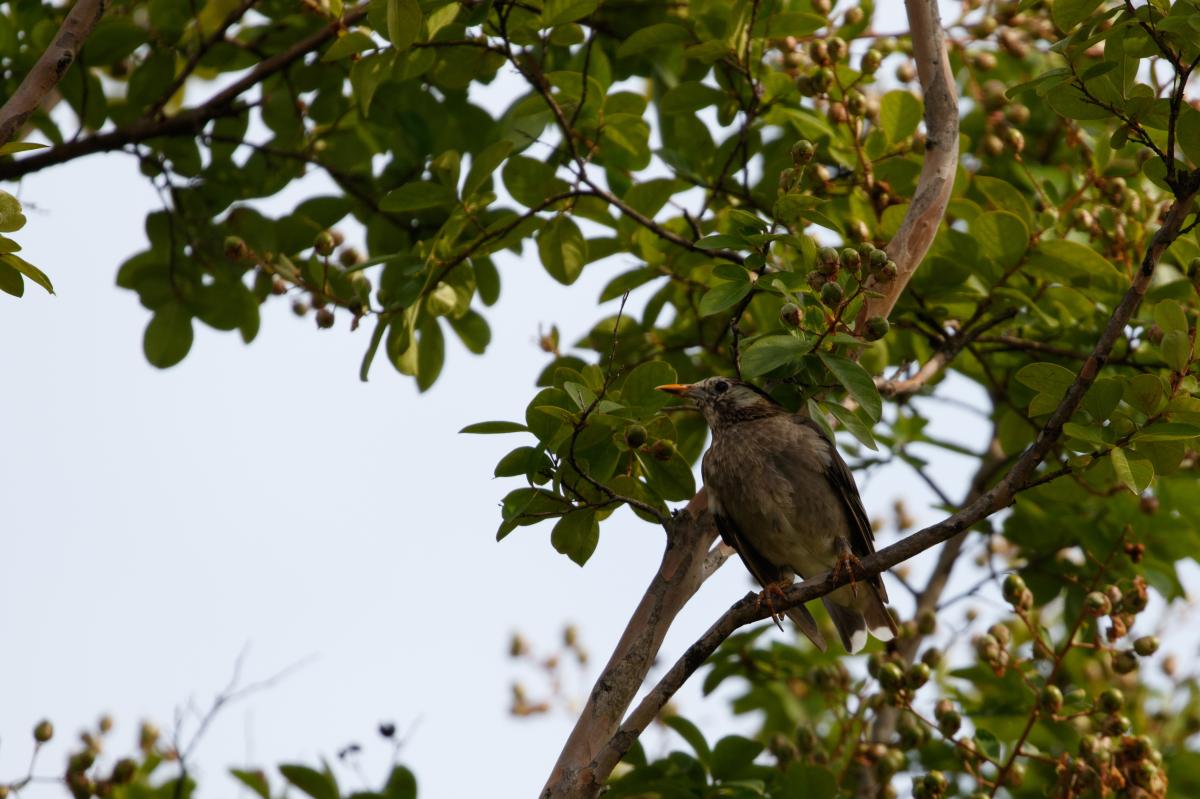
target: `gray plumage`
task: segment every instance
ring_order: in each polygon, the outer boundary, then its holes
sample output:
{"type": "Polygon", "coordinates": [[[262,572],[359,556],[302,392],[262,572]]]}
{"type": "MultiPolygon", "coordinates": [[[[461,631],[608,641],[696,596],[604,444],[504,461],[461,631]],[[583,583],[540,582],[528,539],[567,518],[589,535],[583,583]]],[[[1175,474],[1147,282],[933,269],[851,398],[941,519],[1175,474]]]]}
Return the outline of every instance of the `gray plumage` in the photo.
{"type": "MultiPolygon", "coordinates": [[[[749,383],[716,376],[688,386],[667,386],[662,388],[695,401],[712,431],[712,442],[701,465],[710,508],[724,541],[736,550],[752,575],[763,587],[789,585],[795,577],[812,576],[835,568],[842,557],[864,557],[874,552],[873,535],[851,472],[833,444],[812,420],[791,413],[749,383]]],[[[844,586],[823,599],[846,650],[855,653],[865,645],[868,632],[881,640],[891,640],[897,629],[885,605],[888,597],[880,576],[875,575],[854,587],[844,586]]],[[[818,648],[825,650],[825,642],[811,614],[802,605],[787,612],[789,617],[818,648]]]]}

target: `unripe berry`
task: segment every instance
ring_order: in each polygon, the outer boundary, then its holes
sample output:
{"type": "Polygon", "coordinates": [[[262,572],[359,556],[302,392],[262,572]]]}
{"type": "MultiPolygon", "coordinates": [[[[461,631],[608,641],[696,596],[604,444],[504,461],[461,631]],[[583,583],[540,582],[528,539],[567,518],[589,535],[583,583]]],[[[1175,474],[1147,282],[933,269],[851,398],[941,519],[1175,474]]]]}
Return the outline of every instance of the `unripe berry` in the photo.
{"type": "Polygon", "coordinates": [[[793,162],[797,165],[801,165],[806,164],[812,160],[815,154],[815,146],[810,140],[802,139],[793,144],[791,151],[791,155],[793,162]]]}
{"type": "Polygon", "coordinates": [[[1099,591],[1092,591],[1085,596],[1083,605],[1085,612],[1090,616],[1098,618],[1108,615],[1112,612],[1112,605],[1107,596],[1099,591]]]}
{"type": "Polygon", "coordinates": [[[306,315],[309,309],[308,303],[300,299],[296,299],[292,304],[292,310],[295,315],[302,317],[306,315]]]}
{"type": "Polygon", "coordinates": [[[1154,654],[1159,648],[1159,641],[1157,637],[1153,636],[1143,636],[1135,640],[1133,646],[1137,655],[1142,656],[1149,656],[1154,654]]]}
{"type": "Polygon", "coordinates": [[[1101,727],[1102,734],[1112,737],[1123,735],[1132,727],[1131,722],[1127,716],[1116,714],[1106,716],[1101,727]]]}
{"type": "Polygon", "coordinates": [[[139,747],[144,750],[148,750],[154,747],[158,740],[160,733],[158,728],[153,724],[149,722],[143,722],[140,727],[139,732],[139,747]]]}
{"type": "Polygon", "coordinates": [[[348,268],[359,264],[363,259],[361,253],[353,247],[341,249],[339,256],[339,263],[343,266],[348,268]]]}
{"type": "Polygon", "coordinates": [[[670,442],[665,440],[660,439],[651,446],[650,453],[655,459],[663,462],[671,460],[674,453],[674,448],[670,442]]]}
{"type": "Polygon", "coordinates": [[[1004,599],[1011,604],[1015,604],[1027,587],[1023,579],[1017,574],[1009,574],[1005,579],[1003,583],[1002,590],[1004,599]]]}
{"type": "Polygon", "coordinates": [[[823,274],[830,276],[835,275],[840,266],[840,261],[838,251],[831,247],[821,247],[817,253],[816,268],[823,274]]]}
{"type": "Polygon", "coordinates": [[[630,448],[635,449],[639,448],[644,445],[647,439],[647,431],[642,425],[633,425],[626,429],[624,438],[626,443],[630,448]]]}
{"type": "Polygon", "coordinates": [[[1060,689],[1056,686],[1052,685],[1047,685],[1042,690],[1039,699],[1039,703],[1042,709],[1051,714],[1057,714],[1063,707],[1064,698],[1060,689]]]}
{"type": "Polygon", "coordinates": [[[1137,669],[1138,665],[1137,658],[1132,650],[1123,650],[1114,654],[1112,660],[1112,668],[1115,673],[1120,674],[1127,674],[1132,672],[1137,669]]]}
{"type": "Polygon", "coordinates": [[[845,101],[845,106],[848,113],[853,117],[860,117],[865,114],[867,106],[867,101],[865,96],[862,92],[855,90],[851,90],[847,95],[845,101]]]}
{"type": "Polygon", "coordinates": [[[136,771],[136,764],[131,758],[123,758],[114,765],[111,778],[112,782],[119,785],[128,783],[132,780],[136,771]]]}
{"type": "Polygon", "coordinates": [[[249,249],[244,240],[240,237],[231,235],[226,237],[224,241],[224,253],[227,259],[234,261],[244,260],[249,254],[249,249]]]}
{"type": "Polygon", "coordinates": [[[865,13],[861,7],[854,6],[846,10],[844,17],[845,24],[850,25],[856,25],[862,22],[865,17],[865,13]]]}
{"type": "Polygon", "coordinates": [[[809,55],[812,61],[819,65],[827,65],[830,61],[830,56],[827,44],[824,40],[816,39],[809,43],[809,55]]]}
{"type": "Polygon", "coordinates": [[[321,308],[316,311],[315,319],[317,327],[321,329],[327,329],[332,327],[335,322],[335,315],[332,309],[326,308],[321,308]]]}
{"type": "Polygon", "coordinates": [[[824,304],[830,307],[835,307],[844,299],[844,292],[840,284],[831,280],[821,287],[821,299],[824,304]]]}
{"type": "Polygon", "coordinates": [[[322,231],[316,236],[313,246],[316,252],[323,256],[327,256],[333,253],[336,246],[336,242],[334,236],[328,231],[322,231]]]}
{"type": "Polygon", "coordinates": [[[897,67],[895,75],[897,80],[903,83],[908,83],[915,79],[916,75],[915,69],[911,63],[905,62],[897,67]]]}
{"type": "Polygon", "coordinates": [[[904,684],[904,675],[900,668],[897,664],[889,662],[883,665],[879,671],[878,678],[881,685],[885,690],[892,691],[899,690],[904,684]]]}
{"type": "Polygon", "coordinates": [[[860,69],[864,74],[871,75],[877,71],[882,61],[882,54],[877,50],[873,49],[869,49],[863,56],[860,63],[860,69]]]}
{"type": "Polygon", "coordinates": [[[935,647],[931,647],[924,652],[921,657],[921,661],[932,668],[937,668],[940,664],[943,656],[941,650],[935,647]]]}
{"type": "Polygon", "coordinates": [[[54,732],[52,723],[48,720],[44,719],[37,724],[33,731],[33,737],[38,744],[42,744],[51,740],[54,732]]]}
{"type": "Polygon", "coordinates": [[[886,251],[878,249],[872,249],[869,256],[869,264],[872,271],[877,271],[883,268],[889,260],[886,251]]]}
{"type": "Polygon", "coordinates": [[[910,690],[917,690],[927,683],[931,675],[931,670],[929,666],[923,663],[919,662],[909,667],[906,677],[906,681],[907,685],[910,690]]]}
{"type": "Polygon", "coordinates": [[[890,329],[890,325],[887,319],[881,316],[876,315],[868,318],[866,322],[865,331],[865,338],[869,341],[876,341],[886,336],[890,329]]]}
{"type": "Polygon", "coordinates": [[[780,310],[780,320],[786,327],[799,328],[803,321],[803,314],[800,308],[794,303],[784,303],[780,310]]]}
{"type": "Polygon", "coordinates": [[[1101,692],[1097,698],[1096,703],[1097,708],[1105,713],[1110,714],[1119,712],[1124,706],[1124,698],[1123,694],[1119,689],[1113,688],[1108,688],[1101,692]]]}
{"type": "Polygon", "coordinates": [[[829,69],[822,67],[814,71],[810,77],[811,84],[814,91],[818,93],[824,93],[831,87],[833,80],[833,76],[829,69]]]}
{"type": "Polygon", "coordinates": [[[997,60],[994,54],[990,52],[982,52],[975,55],[974,60],[974,64],[975,68],[984,71],[989,71],[995,68],[997,64],[997,60]]]}
{"type": "Polygon", "coordinates": [[[837,62],[843,59],[846,55],[848,51],[848,47],[846,41],[840,37],[835,36],[828,39],[827,48],[829,57],[833,62],[837,62]]]}
{"type": "Polygon", "coordinates": [[[847,247],[842,249],[840,256],[841,263],[845,268],[853,273],[857,274],[861,267],[861,256],[857,250],[851,247],[847,247]]]}

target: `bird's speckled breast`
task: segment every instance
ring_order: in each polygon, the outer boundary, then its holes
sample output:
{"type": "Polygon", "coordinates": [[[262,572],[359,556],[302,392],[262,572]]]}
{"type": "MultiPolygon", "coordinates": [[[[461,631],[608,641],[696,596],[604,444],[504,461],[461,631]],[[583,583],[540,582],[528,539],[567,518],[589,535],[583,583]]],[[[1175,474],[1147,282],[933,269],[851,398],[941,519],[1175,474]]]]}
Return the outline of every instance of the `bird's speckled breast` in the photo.
{"type": "Polygon", "coordinates": [[[702,469],[713,510],[731,518],[749,542],[767,559],[776,565],[786,565],[799,575],[810,575],[832,568],[836,561],[835,536],[849,537],[849,524],[841,501],[825,474],[832,460],[828,442],[815,430],[783,414],[736,424],[715,432],[702,469]]]}

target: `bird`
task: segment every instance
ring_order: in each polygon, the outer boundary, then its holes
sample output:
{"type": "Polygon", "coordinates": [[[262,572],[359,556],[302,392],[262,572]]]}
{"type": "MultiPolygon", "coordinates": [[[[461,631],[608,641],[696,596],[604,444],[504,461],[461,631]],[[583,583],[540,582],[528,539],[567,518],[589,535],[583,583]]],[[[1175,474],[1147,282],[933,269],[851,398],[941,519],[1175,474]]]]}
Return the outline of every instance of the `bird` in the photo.
{"type": "MultiPolygon", "coordinates": [[[[666,384],[657,389],[692,401],[702,413],[713,435],[701,467],[710,509],[723,541],[737,552],[750,573],[764,589],[760,597],[775,615],[770,595],[778,595],[798,577],[811,577],[824,572],[860,568],[859,559],[874,552],[873,534],[852,474],[833,442],[811,418],[790,412],[760,388],[739,379],[715,376],[690,384],[666,384]]],[[[897,635],[896,623],[886,606],[888,592],[877,573],[860,582],[854,580],[822,598],[847,653],[857,653],[867,644],[868,634],[886,642],[897,635]]],[[[786,611],[790,620],[823,652],[827,646],[814,618],[802,604],[786,611]]]]}

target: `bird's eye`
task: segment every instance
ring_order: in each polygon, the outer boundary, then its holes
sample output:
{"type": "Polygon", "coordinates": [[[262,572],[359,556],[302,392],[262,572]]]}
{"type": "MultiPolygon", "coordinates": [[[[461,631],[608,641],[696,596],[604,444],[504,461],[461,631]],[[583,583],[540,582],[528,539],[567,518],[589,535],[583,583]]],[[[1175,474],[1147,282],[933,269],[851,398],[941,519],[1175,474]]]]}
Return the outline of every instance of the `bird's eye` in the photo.
{"type": "Polygon", "coordinates": [[[729,386],[728,382],[722,381],[717,381],[714,386],[714,391],[719,394],[723,393],[728,390],[729,386]]]}

